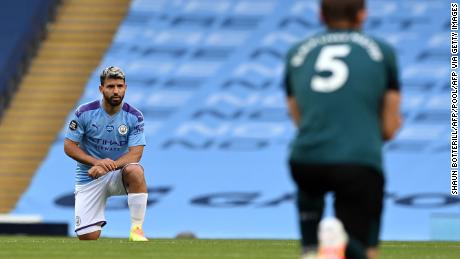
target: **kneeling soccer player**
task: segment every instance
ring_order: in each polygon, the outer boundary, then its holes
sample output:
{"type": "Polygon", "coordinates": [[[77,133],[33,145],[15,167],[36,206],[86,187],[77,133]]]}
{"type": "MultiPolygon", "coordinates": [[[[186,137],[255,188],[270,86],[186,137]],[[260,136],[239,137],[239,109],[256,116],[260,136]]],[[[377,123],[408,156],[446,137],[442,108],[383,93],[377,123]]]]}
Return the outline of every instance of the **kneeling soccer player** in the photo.
{"type": "Polygon", "coordinates": [[[145,144],[144,128],[144,119],[141,112],[123,100],[127,86],[125,82],[125,76],[122,70],[116,67],[108,67],[101,72],[99,89],[103,98],[79,106],[69,123],[64,144],[64,150],[67,155],[77,161],[75,195],[75,230],[79,240],[98,240],[102,228],[106,223],[104,212],[108,197],[116,195],[127,195],[132,225],[129,240],[134,241],[147,241],[142,230],[148,196],[143,167],[139,164],[145,144]]]}

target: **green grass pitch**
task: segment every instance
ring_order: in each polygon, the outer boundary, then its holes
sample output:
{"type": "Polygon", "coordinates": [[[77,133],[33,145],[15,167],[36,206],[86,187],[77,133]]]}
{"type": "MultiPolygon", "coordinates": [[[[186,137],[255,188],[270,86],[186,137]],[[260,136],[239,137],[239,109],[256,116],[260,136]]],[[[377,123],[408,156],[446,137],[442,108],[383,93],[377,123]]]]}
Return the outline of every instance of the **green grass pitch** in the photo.
{"type": "MultiPolygon", "coordinates": [[[[185,239],[154,239],[148,242],[138,243],[129,242],[125,239],[103,238],[97,241],[79,241],[74,238],[37,237],[17,236],[0,236],[0,258],[10,259],[22,258],[26,259],[35,258],[77,259],[87,258],[110,259],[121,258],[125,259],[130,258],[136,259],[145,258],[174,259],[218,259],[233,258],[256,259],[281,259],[286,258],[298,259],[299,246],[297,241],[291,240],[239,240],[185,239]]],[[[380,251],[382,259],[439,258],[460,258],[460,242],[382,242],[380,251]]]]}

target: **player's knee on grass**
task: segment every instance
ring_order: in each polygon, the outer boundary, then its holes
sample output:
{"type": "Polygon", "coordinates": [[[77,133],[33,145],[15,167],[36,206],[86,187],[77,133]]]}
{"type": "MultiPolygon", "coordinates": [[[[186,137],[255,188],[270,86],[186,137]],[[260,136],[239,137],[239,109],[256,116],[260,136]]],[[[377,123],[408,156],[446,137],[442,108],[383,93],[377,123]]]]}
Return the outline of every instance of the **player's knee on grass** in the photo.
{"type": "Polygon", "coordinates": [[[101,231],[94,231],[96,232],[87,233],[82,235],[78,235],[79,240],[96,240],[100,237],[101,231]]]}

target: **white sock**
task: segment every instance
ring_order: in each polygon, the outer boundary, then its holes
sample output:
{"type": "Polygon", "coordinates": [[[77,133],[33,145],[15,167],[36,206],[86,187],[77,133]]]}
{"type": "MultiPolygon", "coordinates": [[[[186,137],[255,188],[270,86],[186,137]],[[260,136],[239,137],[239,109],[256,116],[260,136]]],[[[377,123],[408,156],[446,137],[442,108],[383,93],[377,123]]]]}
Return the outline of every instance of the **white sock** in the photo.
{"type": "Polygon", "coordinates": [[[137,225],[138,225],[142,226],[144,219],[146,209],[148,194],[146,193],[128,193],[128,204],[130,211],[132,226],[133,227],[137,225]]]}

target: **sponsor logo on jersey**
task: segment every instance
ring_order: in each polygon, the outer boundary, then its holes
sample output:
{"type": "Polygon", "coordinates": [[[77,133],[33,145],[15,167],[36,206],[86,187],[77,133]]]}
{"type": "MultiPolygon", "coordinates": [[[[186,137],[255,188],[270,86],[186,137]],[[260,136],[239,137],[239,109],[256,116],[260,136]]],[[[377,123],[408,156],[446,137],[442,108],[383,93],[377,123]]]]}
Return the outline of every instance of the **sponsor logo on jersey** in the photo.
{"type": "Polygon", "coordinates": [[[127,140],[123,140],[119,141],[112,139],[104,139],[98,138],[88,137],[88,140],[93,143],[97,145],[110,146],[123,146],[127,144],[128,142],[127,140]]]}
{"type": "Polygon", "coordinates": [[[69,125],[69,129],[73,131],[75,131],[77,129],[78,125],[77,121],[75,120],[71,120],[73,121],[70,121],[69,125]]]}
{"type": "Polygon", "coordinates": [[[122,135],[126,135],[128,131],[128,127],[124,124],[121,124],[118,128],[118,132],[122,135]]]}

